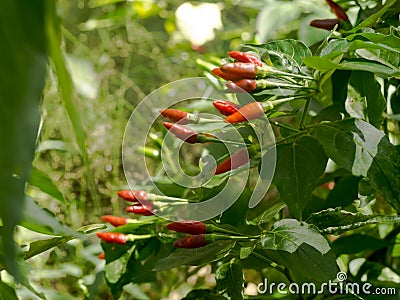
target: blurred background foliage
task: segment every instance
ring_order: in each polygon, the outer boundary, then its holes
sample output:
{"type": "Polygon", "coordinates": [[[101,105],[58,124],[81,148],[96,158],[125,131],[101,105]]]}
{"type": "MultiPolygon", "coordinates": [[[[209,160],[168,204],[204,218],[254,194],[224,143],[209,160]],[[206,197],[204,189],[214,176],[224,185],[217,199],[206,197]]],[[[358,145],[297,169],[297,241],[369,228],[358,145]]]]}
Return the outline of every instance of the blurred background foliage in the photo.
{"type": "MultiPolygon", "coordinates": [[[[239,49],[243,43],[259,43],[274,39],[285,38],[300,39],[310,47],[328,35],[325,31],[309,27],[309,20],[334,17],[323,0],[306,0],[282,1],[277,0],[188,2],[170,0],[154,1],[90,0],[59,0],[57,10],[61,20],[62,51],[72,82],[72,96],[76,114],[72,114],[64,104],[63,93],[58,86],[63,84],[55,61],[50,62],[41,109],[42,115],[31,180],[26,192],[41,206],[53,214],[65,224],[75,230],[85,225],[99,222],[99,217],[104,214],[124,215],[124,211],[114,192],[126,185],[121,160],[121,147],[125,127],[129,117],[136,104],[152,91],[169,82],[188,77],[203,76],[202,70],[195,64],[196,58],[226,57],[226,51],[239,49]],[[83,135],[77,134],[75,125],[82,121],[83,135]]],[[[91,236],[87,239],[70,241],[28,260],[30,281],[36,290],[44,293],[48,299],[107,299],[112,297],[103,279],[104,262],[96,259],[101,250],[98,239],[91,236]]],[[[189,269],[192,276],[178,290],[174,289],[187,278],[178,272],[159,273],[159,280],[163,285],[152,284],[128,285],[122,297],[128,299],[178,299],[192,288],[210,287],[214,284],[209,268],[189,269]]],[[[17,242],[22,245],[45,238],[43,235],[20,227],[18,231],[17,242]]],[[[37,299],[26,287],[18,287],[18,296],[23,299],[37,299]]],[[[3,280],[11,282],[12,277],[2,276],[3,280]]]]}

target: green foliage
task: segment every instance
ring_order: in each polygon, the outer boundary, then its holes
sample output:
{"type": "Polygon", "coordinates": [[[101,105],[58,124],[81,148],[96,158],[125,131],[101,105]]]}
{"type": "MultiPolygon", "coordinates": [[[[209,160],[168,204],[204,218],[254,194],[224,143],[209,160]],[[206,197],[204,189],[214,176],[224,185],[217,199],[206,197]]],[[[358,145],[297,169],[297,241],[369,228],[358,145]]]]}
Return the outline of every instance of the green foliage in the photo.
{"type": "MultiPolygon", "coordinates": [[[[0,5],[0,30],[4,47],[0,47],[0,75],[2,123],[0,137],[3,142],[0,152],[0,299],[60,298],[67,294],[80,299],[137,299],[237,299],[280,298],[280,293],[255,297],[254,287],[265,278],[273,282],[322,284],[335,279],[339,270],[346,271],[349,282],[360,283],[366,278],[376,287],[398,287],[399,278],[400,166],[399,144],[400,140],[400,60],[399,1],[338,1],[351,17],[332,33],[308,26],[311,19],[333,18],[333,14],[323,0],[303,1],[221,2],[214,6],[221,14],[223,29],[213,30],[214,36],[203,46],[195,43],[198,34],[186,36],[176,12],[181,2],[173,0],[148,2],[109,0],[72,1],[33,1],[19,2],[4,0],[0,5]],[[267,114],[276,142],[276,165],[274,177],[264,178],[259,161],[273,156],[265,119],[234,125],[249,148],[251,170],[245,186],[236,201],[229,209],[206,223],[220,230],[206,246],[193,249],[174,249],[173,242],[185,234],[169,232],[165,227],[167,221],[156,216],[131,218],[126,225],[111,229],[97,222],[102,214],[124,215],[115,191],[126,188],[120,150],[125,126],[132,109],[148,94],[165,83],[185,77],[204,75],[231,101],[243,105],[249,102],[249,97],[226,92],[224,82],[209,75],[211,69],[232,60],[223,53],[240,48],[255,54],[267,65],[280,72],[267,78],[277,85],[284,83],[295,86],[266,88],[251,95],[259,102],[277,103],[267,114]],[[134,236],[124,245],[98,242],[91,233],[106,229],[134,236]],[[257,206],[249,208],[257,180],[272,185],[257,206]],[[102,250],[105,254],[105,263],[96,257],[102,250]],[[266,143],[262,144],[255,133],[261,134],[266,143]]],[[[219,163],[228,157],[226,146],[213,144],[181,148],[184,169],[189,175],[203,171],[202,186],[193,189],[179,185],[165,173],[159,152],[175,145],[162,142],[165,132],[158,121],[153,124],[146,148],[141,148],[156,185],[168,197],[155,201],[168,205],[179,205],[180,200],[198,202],[210,199],[223,189],[229,176],[240,180],[244,167],[214,177],[210,156],[219,163]]],[[[176,107],[192,113],[216,113],[210,100],[193,100],[176,107]]],[[[215,122],[186,126],[214,136],[227,131],[227,122],[215,122]]],[[[139,182],[151,193],[144,170],[133,170],[143,175],[139,182]]],[[[305,300],[330,296],[326,295],[301,295],[305,300]]],[[[208,25],[204,17],[201,28],[208,25]]]]}

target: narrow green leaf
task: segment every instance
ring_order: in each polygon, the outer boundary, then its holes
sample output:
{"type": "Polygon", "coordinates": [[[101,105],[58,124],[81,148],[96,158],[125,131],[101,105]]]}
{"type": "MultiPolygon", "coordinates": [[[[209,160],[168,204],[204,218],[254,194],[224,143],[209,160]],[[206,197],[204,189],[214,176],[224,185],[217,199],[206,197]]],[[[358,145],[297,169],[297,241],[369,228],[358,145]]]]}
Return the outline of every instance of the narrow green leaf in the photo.
{"type": "Polygon", "coordinates": [[[38,169],[34,166],[33,166],[30,179],[30,183],[34,186],[38,187],[39,189],[45,193],[46,193],[63,204],[66,204],[66,201],[63,195],[55,184],[49,176],[38,169]]]}
{"type": "Polygon", "coordinates": [[[21,209],[23,205],[25,184],[28,181],[35,150],[35,145],[40,119],[39,108],[45,79],[47,62],[45,45],[46,41],[44,33],[44,0],[24,1],[5,0],[0,2],[0,32],[2,39],[2,45],[0,49],[0,112],[1,116],[0,137],[2,144],[0,148],[0,215],[3,225],[1,240],[2,250],[7,254],[7,258],[4,262],[6,270],[18,280],[21,279],[18,272],[15,244],[13,240],[14,228],[21,218],[21,209]]]}
{"type": "Polygon", "coordinates": [[[227,299],[238,300],[243,299],[243,290],[244,282],[242,265],[239,259],[233,259],[232,260],[219,266],[216,271],[215,276],[217,284],[216,288],[220,294],[225,295],[229,298],[227,299]]]}
{"type": "Polygon", "coordinates": [[[400,210],[400,158],[397,150],[389,141],[385,134],[366,122],[361,120],[353,119],[346,119],[342,121],[322,124],[314,129],[314,133],[319,142],[322,144],[328,156],[338,164],[338,166],[346,169],[351,172],[355,176],[362,176],[370,179],[371,186],[379,193],[383,196],[386,201],[393,206],[396,210],[400,210]]]}
{"type": "Polygon", "coordinates": [[[292,215],[297,218],[301,219],[302,212],[309,202],[311,198],[311,194],[319,177],[323,174],[327,162],[327,158],[321,145],[313,138],[305,136],[291,144],[282,144],[277,146],[277,161],[274,181],[277,186],[282,199],[287,204],[292,215]]]}
{"type": "Polygon", "coordinates": [[[204,247],[193,249],[178,249],[169,256],[158,261],[155,266],[153,270],[156,271],[163,271],[183,265],[199,265],[211,262],[225,256],[228,251],[233,247],[235,243],[231,241],[217,241],[204,247]]]}
{"type": "Polygon", "coordinates": [[[306,223],[302,223],[294,219],[285,219],[275,223],[270,231],[264,234],[261,240],[261,245],[264,250],[281,250],[290,253],[294,253],[302,244],[306,244],[318,250],[321,254],[325,254],[330,250],[330,246],[326,240],[318,231],[315,227],[311,226],[306,223]]]}
{"type": "Polygon", "coordinates": [[[18,300],[18,298],[14,289],[10,286],[0,280],[0,300],[18,300]]]}

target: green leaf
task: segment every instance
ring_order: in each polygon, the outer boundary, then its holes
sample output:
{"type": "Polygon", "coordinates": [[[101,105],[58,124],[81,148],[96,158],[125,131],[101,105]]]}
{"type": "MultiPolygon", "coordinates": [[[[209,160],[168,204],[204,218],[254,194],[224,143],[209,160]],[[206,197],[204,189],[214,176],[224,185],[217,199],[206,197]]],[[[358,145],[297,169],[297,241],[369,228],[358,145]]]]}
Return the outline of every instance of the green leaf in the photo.
{"type": "Polygon", "coordinates": [[[193,290],[188,293],[182,300],[226,300],[227,298],[223,296],[215,294],[210,290],[204,289],[196,289],[198,290],[193,290]]]}
{"type": "Polygon", "coordinates": [[[353,119],[346,119],[342,121],[322,124],[314,129],[314,133],[319,142],[323,145],[326,153],[338,166],[346,169],[351,172],[355,176],[362,176],[370,179],[371,186],[379,193],[383,196],[385,200],[397,210],[400,210],[400,158],[397,150],[389,141],[385,134],[366,122],[361,120],[353,119]]]}
{"type": "Polygon", "coordinates": [[[319,177],[323,174],[327,162],[327,158],[321,145],[313,138],[305,136],[290,144],[282,144],[277,146],[277,160],[276,169],[274,177],[274,181],[277,186],[282,199],[287,204],[292,215],[297,218],[301,219],[302,212],[309,202],[311,198],[311,194],[319,177]]]}
{"type": "Polygon", "coordinates": [[[59,200],[62,204],[66,204],[66,201],[63,195],[55,184],[49,176],[41,171],[35,167],[33,167],[32,170],[30,179],[30,183],[34,186],[38,187],[39,189],[45,193],[46,193],[55,199],[59,200]]]}
{"type": "Polygon", "coordinates": [[[49,211],[42,208],[30,197],[26,195],[25,207],[23,211],[23,218],[21,222],[22,226],[34,231],[45,234],[52,235],[68,236],[77,237],[82,236],[76,232],[68,227],[62,224],[60,220],[53,214],[49,211]]]}
{"type": "Polygon", "coordinates": [[[313,227],[306,223],[302,223],[293,219],[285,219],[275,223],[271,231],[267,232],[261,239],[261,244],[267,255],[281,264],[287,266],[293,273],[295,282],[309,282],[310,279],[314,282],[326,282],[334,279],[339,270],[337,266],[335,258],[326,239],[313,227]]]}
{"type": "Polygon", "coordinates": [[[279,221],[274,224],[271,230],[264,234],[261,240],[261,245],[264,250],[280,250],[293,253],[303,244],[307,244],[318,250],[321,254],[325,254],[330,251],[330,246],[326,240],[318,231],[315,227],[311,226],[306,223],[302,223],[294,219],[285,219],[279,221]]]}
{"type": "Polygon", "coordinates": [[[19,280],[21,279],[18,272],[15,244],[13,240],[14,228],[21,218],[21,209],[23,205],[25,184],[28,181],[35,150],[35,144],[39,126],[40,118],[39,108],[45,79],[47,61],[45,48],[46,42],[44,31],[44,6],[46,1],[41,0],[29,1],[21,1],[5,0],[0,2],[0,33],[2,37],[2,47],[0,47],[0,88],[1,92],[0,109],[1,116],[0,137],[2,144],[0,148],[0,217],[3,223],[1,242],[3,252],[7,254],[7,258],[4,262],[8,272],[19,280]]]}
{"type": "Polygon", "coordinates": [[[261,57],[267,54],[271,60],[273,65],[277,68],[288,69],[292,71],[300,72],[303,61],[306,57],[310,57],[312,54],[309,48],[303,43],[297,40],[289,39],[273,41],[260,45],[245,45],[245,47],[249,48],[258,52],[261,57]]]}
{"type": "Polygon", "coordinates": [[[0,300],[18,300],[18,298],[14,289],[10,286],[0,280],[0,300]]]}
{"type": "Polygon", "coordinates": [[[363,234],[353,234],[351,235],[342,237],[334,241],[331,246],[334,253],[338,256],[345,254],[352,254],[370,250],[375,250],[383,248],[391,244],[390,242],[370,236],[363,234]]]}
{"type": "Polygon", "coordinates": [[[383,96],[381,91],[381,87],[377,81],[372,73],[359,71],[354,71],[351,76],[350,83],[360,95],[361,97],[365,97],[367,102],[367,107],[368,121],[373,125],[378,128],[379,128],[383,120],[383,113],[386,108],[386,102],[383,96]]]}
{"type": "Polygon", "coordinates": [[[225,295],[230,299],[237,300],[243,299],[243,290],[244,282],[242,265],[239,259],[234,258],[230,261],[219,266],[215,273],[215,277],[217,284],[216,288],[219,293],[225,295]]]}
{"type": "Polygon", "coordinates": [[[178,249],[169,256],[158,261],[155,266],[153,270],[156,271],[163,271],[180,266],[185,265],[200,265],[211,262],[217,260],[226,255],[227,252],[233,247],[235,243],[231,241],[217,241],[203,247],[192,249],[178,249]]]}
{"type": "Polygon", "coordinates": [[[400,216],[385,216],[367,215],[360,213],[354,213],[342,210],[332,209],[331,208],[319,212],[311,214],[309,218],[307,218],[306,222],[316,226],[321,232],[330,234],[335,233],[341,233],[349,230],[359,228],[371,224],[376,224],[380,223],[385,224],[398,224],[400,221],[400,216]]]}

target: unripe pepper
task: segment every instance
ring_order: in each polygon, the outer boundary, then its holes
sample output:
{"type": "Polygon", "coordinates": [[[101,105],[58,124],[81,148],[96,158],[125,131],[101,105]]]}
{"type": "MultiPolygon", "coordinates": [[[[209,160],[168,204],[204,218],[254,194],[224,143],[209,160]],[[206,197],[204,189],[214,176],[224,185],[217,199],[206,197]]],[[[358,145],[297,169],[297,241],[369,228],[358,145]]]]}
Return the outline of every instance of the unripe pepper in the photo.
{"type": "Polygon", "coordinates": [[[189,119],[189,113],[185,112],[175,109],[164,109],[160,111],[160,112],[162,116],[172,121],[173,122],[178,122],[178,120],[180,124],[188,124],[190,120],[189,119]]]}
{"type": "Polygon", "coordinates": [[[232,123],[236,123],[248,121],[260,118],[264,116],[264,109],[263,105],[259,102],[252,102],[242,107],[236,112],[230,115],[225,118],[225,122],[232,123]]]}
{"type": "Polygon", "coordinates": [[[153,202],[147,201],[142,201],[141,204],[129,206],[126,208],[126,212],[145,216],[149,216],[155,214],[151,211],[154,209],[154,205],[153,202]]]}
{"type": "Polygon", "coordinates": [[[122,233],[110,232],[97,232],[96,235],[102,240],[107,243],[126,244],[127,240],[127,236],[126,235],[122,233]]]}
{"type": "Polygon", "coordinates": [[[215,175],[221,174],[238,168],[243,165],[244,165],[249,162],[249,157],[248,152],[246,148],[242,148],[235,153],[234,154],[223,161],[218,165],[215,171],[215,175]]]}
{"type": "Polygon", "coordinates": [[[258,73],[257,65],[253,63],[249,63],[238,62],[234,63],[228,63],[221,66],[220,68],[222,72],[230,74],[238,77],[244,79],[253,79],[257,77],[258,73]]]}
{"type": "Polygon", "coordinates": [[[117,227],[125,225],[128,223],[128,219],[126,218],[116,216],[112,215],[105,215],[101,217],[101,219],[102,221],[107,222],[114,226],[115,227],[117,227]]]}
{"type": "Polygon", "coordinates": [[[227,73],[223,72],[220,68],[216,68],[211,71],[212,74],[223,79],[231,81],[237,81],[241,79],[241,77],[237,76],[227,73]]]}
{"type": "Polygon", "coordinates": [[[201,235],[192,235],[178,240],[174,242],[173,246],[177,248],[197,248],[202,247],[207,245],[206,236],[203,234],[199,234],[201,235]]]}
{"type": "Polygon", "coordinates": [[[345,21],[345,22],[348,21],[348,17],[344,9],[341,7],[335,2],[331,0],[326,0],[326,2],[329,6],[334,14],[336,15],[338,19],[345,21]]]}
{"type": "Polygon", "coordinates": [[[172,230],[177,232],[191,234],[193,235],[204,234],[207,232],[206,226],[207,225],[202,222],[189,220],[185,220],[181,221],[177,221],[166,225],[167,230],[172,230]]]}
{"type": "Polygon", "coordinates": [[[239,62],[249,63],[253,63],[259,66],[262,66],[262,62],[260,59],[253,55],[252,54],[239,51],[229,51],[231,52],[227,52],[230,57],[238,61],[239,62]]]}
{"type": "Polygon", "coordinates": [[[142,190],[132,190],[134,191],[128,190],[122,190],[117,193],[119,197],[120,197],[127,201],[132,202],[146,201],[148,199],[147,194],[148,193],[142,190]]]}
{"type": "Polygon", "coordinates": [[[236,112],[240,109],[240,106],[232,102],[224,100],[217,100],[213,102],[214,107],[222,114],[226,116],[228,116],[236,112]]]}
{"type": "Polygon", "coordinates": [[[330,31],[334,29],[336,25],[339,25],[338,29],[340,26],[340,20],[338,19],[315,19],[317,20],[313,20],[310,22],[310,26],[317,28],[325,29],[330,31]]]}

